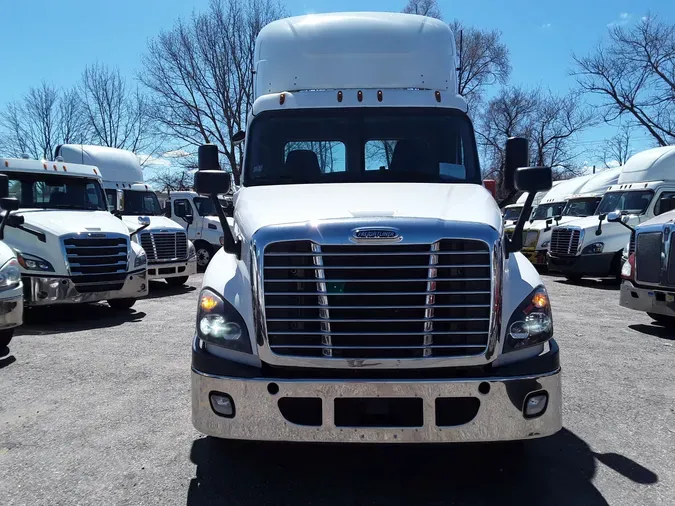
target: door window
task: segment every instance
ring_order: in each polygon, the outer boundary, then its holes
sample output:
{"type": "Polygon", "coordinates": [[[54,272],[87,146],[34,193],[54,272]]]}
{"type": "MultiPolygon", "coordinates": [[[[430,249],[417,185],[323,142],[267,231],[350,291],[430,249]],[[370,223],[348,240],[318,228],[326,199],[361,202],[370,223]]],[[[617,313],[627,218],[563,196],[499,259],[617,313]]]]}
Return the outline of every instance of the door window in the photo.
{"type": "Polygon", "coordinates": [[[192,215],[192,209],[190,203],[187,199],[181,199],[174,202],[174,215],[178,217],[183,218],[188,215],[192,215]]]}
{"type": "Polygon", "coordinates": [[[665,191],[660,194],[655,205],[654,214],[656,216],[675,209],[675,191],[665,191]]]}

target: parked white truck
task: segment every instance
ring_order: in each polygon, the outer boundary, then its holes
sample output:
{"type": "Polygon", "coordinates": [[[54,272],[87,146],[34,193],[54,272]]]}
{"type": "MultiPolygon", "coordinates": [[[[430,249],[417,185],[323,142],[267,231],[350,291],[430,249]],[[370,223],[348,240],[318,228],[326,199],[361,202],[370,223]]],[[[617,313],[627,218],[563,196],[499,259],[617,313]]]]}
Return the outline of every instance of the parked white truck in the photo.
{"type": "Polygon", "coordinates": [[[8,346],[13,337],[15,328],[23,324],[23,286],[20,268],[15,252],[4,241],[4,231],[8,222],[12,217],[11,213],[19,208],[18,200],[8,197],[8,179],[6,175],[0,173],[0,207],[4,212],[0,221],[0,350],[8,346]]]}
{"type": "MultiPolygon", "coordinates": [[[[482,184],[475,140],[465,101],[457,92],[454,36],[446,23],[426,17],[391,13],[340,13],[296,17],[273,22],[262,29],[255,45],[254,100],[245,135],[245,153],[241,186],[234,196],[234,229],[229,228],[221,208],[225,244],[208,265],[199,297],[192,360],[192,421],[200,432],[221,438],[289,441],[412,442],[523,440],[551,435],[561,429],[561,393],[559,351],[554,339],[550,302],[538,273],[520,252],[519,232],[512,241],[504,237],[500,208],[482,184]]],[[[506,145],[505,188],[532,193],[520,218],[528,216],[534,194],[551,187],[551,168],[527,168],[527,140],[513,137],[506,145]]],[[[201,146],[194,188],[214,199],[229,188],[229,176],[219,169],[217,148],[201,146]]]]}
{"type": "Polygon", "coordinates": [[[579,219],[555,228],[552,234],[549,255],[549,262],[552,268],[563,273],[568,279],[577,280],[585,276],[619,278],[622,265],[622,253],[630,238],[630,231],[620,223],[606,221],[608,213],[615,211],[622,213],[624,222],[633,227],[667,211],[671,196],[675,196],[675,145],[650,149],[639,153],[631,157],[622,168],[616,185],[611,186],[604,195],[593,216],[579,219]]]}
{"type": "Polygon", "coordinates": [[[188,281],[189,276],[197,272],[196,252],[184,229],[174,221],[165,217],[156,194],[148,184],[144,183],[143,170],[136,155],[130,151],[108,147],[87,145],[65,145],[56,146],[55,158],[61,158],[66,162],[83,163],[97,167],[103,179],[103,184],[110,210],[121,219],[131,232],[149,222],[148,226],[134,236],[133,240],[142,246],[148,258],[148,279],[165,279],[169,285],[182,285],[188,281]]]}
{"type": "Polygon", "coordinates": [[[216,204],[209,198],[202,196],[195,192],[189,191],[178,191],[169,193],[166,204],[166,215],[179,225],[184,228],[189,238],[195,245],[197,265],[201,268],[206,268],[214,254],[218,251],[223,244],[223,231],[218,216],[217,207],[222,209],[221,201],[224,196],[220,195],[216,204]]]}
{"type": "Polygon", "coordinates": [[[20,210],[8,222],[4,232],[4,242],[15,251],[20,266],[24,289],[24,303],[29,306],[106,301],[113,308],[130,308],[138,298],[148,295],[147,258],[142,247],[130,240],[130,233],[126,226],[108,211],[99,171],[95,166],[25,159],[0,159],[0,174],[5,174],[9,181],[9,196],[19,200],[20,210]]]}

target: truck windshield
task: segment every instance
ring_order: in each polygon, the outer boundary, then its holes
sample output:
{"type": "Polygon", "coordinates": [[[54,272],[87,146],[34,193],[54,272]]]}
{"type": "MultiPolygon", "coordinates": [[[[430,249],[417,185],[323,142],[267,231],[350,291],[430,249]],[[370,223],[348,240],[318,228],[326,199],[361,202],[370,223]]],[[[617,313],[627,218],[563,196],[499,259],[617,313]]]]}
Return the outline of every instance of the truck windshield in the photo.
{"type": "Polygon", "coordinates": [[[539,220],[545,220],[562,214],[565,204],[566,203],[556,203],[540,204],[533,212],[530,219],[534,221],[539,220]]]}
{"type": "Polygon", "coordinates": [[[599,215],[615,211],[624,211],[629,214],[641,214],[645,212],[651,201],[653,196],[653,191],[649,190],[644,190],[640,191],[630,191],[606,193],[603,197],[597,209],[595,214],[599,215]]]}
{"type": "Polygon", "coordinates": [[[124,190],[124,214],[129,215],[138,215],[136,216],[147,215],[158,216],[163,214],[159,201],[155,193],[150,191],[144,191],[124,190]]]}
{"type": "Polygon", "coordinates": [[[472,127],[468,117],[461,111],[436,109],[400,108],[394,109],[351,108],[345,109],[301,110],[263,113],[254,120],[247,135],[247,152],[243,183],[248,186],[282,184],[349,182],[397,182],[480,183],[481,179],[472,127]]]}
{"type": "Polygon", "coordinates": [[[194,203],[196,207],[197,211],[200,216],[217,216],[217,212],[213,203],[210,198],[202,197],[194,197],[194,203]]]}
{"type": "Polygon", "coordinates": [[[593,215],[600,201],[600,197],[589,197],[585,198],[573,199],[568,201],[562,213],[563,216],[584,217],[593,215]]]}
{"type": "Polygon", "coordinates": [[[28,172],[23,173],[3,172],[8,176],[9,196],[17,198],[22,208],[66,209],[83,210],[107,210],[105,197],[101,185],[97,179],[59,175],[55,174],[28,172]]]}
{"type": "Polygon", "coordinates": [[[503,217],[504,220],[514,221],[518,219],[522,211],[522,207],[514,207],[505,209],[503,217]]]}

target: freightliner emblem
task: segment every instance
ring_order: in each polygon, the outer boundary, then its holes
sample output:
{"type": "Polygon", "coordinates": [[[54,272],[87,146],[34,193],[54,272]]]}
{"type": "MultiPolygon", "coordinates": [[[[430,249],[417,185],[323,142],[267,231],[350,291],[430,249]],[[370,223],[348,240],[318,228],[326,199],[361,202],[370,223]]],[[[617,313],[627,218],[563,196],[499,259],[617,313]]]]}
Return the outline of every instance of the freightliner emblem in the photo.
{"type": "Polygon", "coordinates": [[[397,242],[403,239],[399,234],[398,230],[391,228],[374,227],[372,228],[359,228],[352,231],[352,240],[358,242],[369,242],[392,241],[397,242]]]}

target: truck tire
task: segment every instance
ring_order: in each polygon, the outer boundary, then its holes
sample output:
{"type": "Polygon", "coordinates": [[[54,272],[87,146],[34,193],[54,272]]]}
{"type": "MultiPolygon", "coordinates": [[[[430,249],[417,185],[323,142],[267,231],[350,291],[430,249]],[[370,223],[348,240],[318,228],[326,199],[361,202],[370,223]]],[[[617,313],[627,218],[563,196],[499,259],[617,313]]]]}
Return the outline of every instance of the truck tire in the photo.
{"type": "Polygon", "coordinates": [[[665,327],[670,328],[675,328],[675,318],[670,316],[653,313],[648,312],[647,315],[655,321],[665,327]]]}
{"type": "Polygon", "coordinates": [[[184,285],[188,280],[190,276],[180,276],[182,277],[178,277],[166,278],[166,281],[169,286],[171,286],[175,287],[184,285]]]}
{"type": "Polygon", "coordinates": [[[121,310],[130,309],[135,303],[137,299],[133,298],[123,298],[119,299],[112,299],[107,301],[110,307],[117,310],[121,310]]]}
{"type": "Polygon", "coordinates": [[[0,333],[0,349],[7,347],[11,341],[13,337],[14,331],[14,329],[9,329],[7,330],[1,330],[0,333]]]}
{"type": "Polygon", "coordinates": [[[213,247],[208,242],[202,241],[196,241],[195,245],[197,264],[199,268],[205,269],[208,265],[213,255],[213,247]]]}

